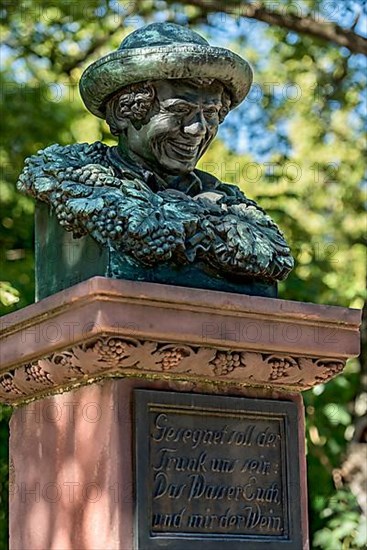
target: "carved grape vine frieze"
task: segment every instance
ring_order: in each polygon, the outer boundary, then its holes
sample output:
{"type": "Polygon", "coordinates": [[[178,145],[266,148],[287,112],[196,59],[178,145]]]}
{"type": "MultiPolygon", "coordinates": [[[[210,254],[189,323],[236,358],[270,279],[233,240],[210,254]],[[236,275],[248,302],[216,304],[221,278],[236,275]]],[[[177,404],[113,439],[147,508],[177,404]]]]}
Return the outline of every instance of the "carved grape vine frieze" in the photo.
{"type": "Polygon", "coordinates": [[[298,389],[305,389],[326,381],[335,376],[343,370],[345,362],[340,359],[300,357],[248,351],[219,350],[207,347],[173,344],[114,337],[100,337],[91,342],[86,342],[67,350],[54,353],[44,358],[18,367],[0,375],[0,400],[10,404],[17,404],[29,401],[42,396],[77,387],[97,378],[139,375],[161,374],[164,378],[181,376],[187,379],[200,379],[208,381],[262,385],[298,389]]]}

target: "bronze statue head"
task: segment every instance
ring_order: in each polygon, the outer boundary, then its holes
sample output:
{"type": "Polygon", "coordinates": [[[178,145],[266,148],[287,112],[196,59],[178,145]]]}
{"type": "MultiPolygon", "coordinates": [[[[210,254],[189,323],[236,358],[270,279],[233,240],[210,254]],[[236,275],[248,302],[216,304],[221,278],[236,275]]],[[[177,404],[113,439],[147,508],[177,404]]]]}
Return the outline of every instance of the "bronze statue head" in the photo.
{"type": "Polygon", "coordinates": [[[94,63],[85,70],[80,82],[81,95],[88,109],[97,116],[105,118],[113,134],[119,137],[119,146],[125,155],[144,167],[164,175],[184,174],[192,171],[198,161],[216,135],[218,126],[230,109],[242,101],[248,92],[252,79],[252,72],[247,62],[227,49],[211,47],[206,40],[192,30],[170,23],[155,23],[132,33],[123,41],[119,49],[94,63]]]}
{"type": "Polygon", "coordinates": [[[217,79],[164,80],[134,84],[124,88],[115,94],[106,104],[106,120],[110,127],[112,134],[119,136],[119,145],[127,155],[136,159],[138,163],[152,170],[170,174],[186,173],[192,171],[200,158],[216,135],[218,127],[228,112],[231,104],[229,93],[217,79]]]}
{"type": "Polygon", "coordinates": [[[101,118],[106,118],[106,105],[117,92],[130,85],[156,81],[171,80],[213,81],[218,80],[228,92],[231,102],[231,110],[244,100],[249,91],[253,76],[252,69],[246,60],[226,49],[212,46],[200,35],[188,28],[171,23],[154,23],[137,30],[127,36],[117,50],[92,63],[84,72],[80,81],[80,92],[85,105],[92,113],[101,118]]]}

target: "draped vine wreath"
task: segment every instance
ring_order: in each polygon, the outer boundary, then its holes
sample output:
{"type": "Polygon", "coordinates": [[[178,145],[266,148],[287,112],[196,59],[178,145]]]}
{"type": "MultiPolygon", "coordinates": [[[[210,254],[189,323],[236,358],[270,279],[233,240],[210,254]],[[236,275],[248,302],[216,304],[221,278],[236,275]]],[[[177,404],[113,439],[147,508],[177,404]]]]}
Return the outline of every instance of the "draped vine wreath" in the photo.
{"type": "Polygon", "coordinates": [[[118,252],[130,255],[142,265],[149,266],[170,262],[180,266],[198,261],[215,268],[219,273],[228,274],[266,281],[283,280],[294,266],[290,250],[279,228],[263,210],[236,188],[235,195],[227,194],[222,189],[233,187],[224,184],[217,190],[192,197],[173,189],[154,192],[135,174],[127,171],[122,178],[117,176],[107,157],[108,146],[100,142],[62,146],[55,144],[26,159],[24,169],[19,178],[18,185],[19,190],[49,204],[54,210],[60,224],[76,238],[89,235],[103,246],[110,246],[118,252]]]}

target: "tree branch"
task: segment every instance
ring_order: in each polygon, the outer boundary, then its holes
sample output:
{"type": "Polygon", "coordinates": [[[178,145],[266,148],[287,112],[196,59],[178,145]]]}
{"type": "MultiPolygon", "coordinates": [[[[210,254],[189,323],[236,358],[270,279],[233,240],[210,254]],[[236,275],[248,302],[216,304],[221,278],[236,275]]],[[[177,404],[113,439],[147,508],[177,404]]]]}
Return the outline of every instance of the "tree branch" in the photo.
{"type": "Polygon", "coordinates": [[[367,55],[367,40],[352,29],[345,29],[336,24],[326,20],[317,20],[309,16],[302,17],[288,12],[283,13],[269,9],[259,4],[248,4],[247,2],[231,3],[224,4],[221,0],[190,0],[187,4],[198,6],[205,13],[222,12],[247,18],[254,19],[273,25],[285,28],[295,32],[307,35],[333,43],[345,47],[354,53],[361,53],[367,55]]]}
{"type": "Polygon", "coordinates": [[[125,19],[136,12],[138,7],[138,1],[128,3],[126,10],[124,7],[124,12],[117,26],[110,29],[102,36],[98,38],[91,42],[90,46],[78,57],[73,58],[62,65],[62,71],[66,73],[69,77],[73,70],[81,65],[92,55],[100,48],[106,44],[110,39],[113,35],[119,32],[123,29],[125,19]]]}
{"type": "Polygon", "coordinates": [[[83,51],[82,55],[73,58],[69,60],[62,65],[61,70],[69,76],[74,69],[81,65],[93,54],[100,48],[106,44],[109,40],[116,32],[121,31],[121,26],[119,25],[117,27],[108,31],[104,36],[97,39],[93,41],[87,49],[83,51]]]}

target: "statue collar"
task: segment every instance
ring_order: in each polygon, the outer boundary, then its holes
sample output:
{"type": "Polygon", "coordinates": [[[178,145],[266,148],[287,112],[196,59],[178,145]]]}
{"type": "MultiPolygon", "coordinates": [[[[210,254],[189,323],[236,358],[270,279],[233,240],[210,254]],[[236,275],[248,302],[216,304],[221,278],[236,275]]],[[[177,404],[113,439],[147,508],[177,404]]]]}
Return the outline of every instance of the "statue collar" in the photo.
{"type": "Polygon", "coordinates": [[[174,189],[182,192],[190,196],[195,196],[201,193],[205,190],[200,175],[200,171],[196,170],[185,175],[173,176],[164,179],[158,174],[144,168],[134,163],[129,157],[124,156],[118,146],[114,146],[107,149],[106,155],[109,163],[113,168],[117,176],[121,178],[126,177],[129,173],[142,180],[155,192],[164,191],[170,189],[174,189]]]}

